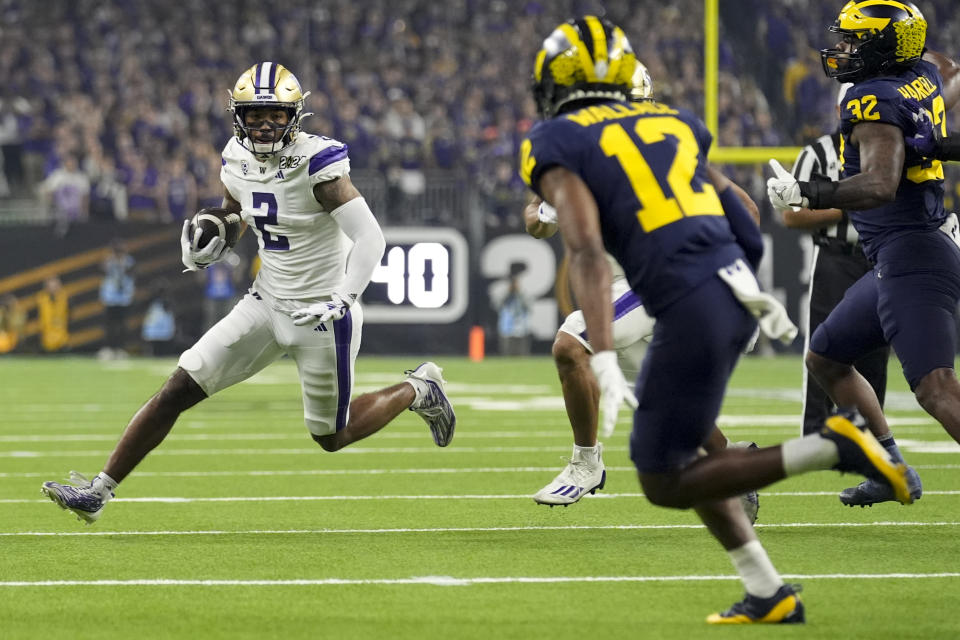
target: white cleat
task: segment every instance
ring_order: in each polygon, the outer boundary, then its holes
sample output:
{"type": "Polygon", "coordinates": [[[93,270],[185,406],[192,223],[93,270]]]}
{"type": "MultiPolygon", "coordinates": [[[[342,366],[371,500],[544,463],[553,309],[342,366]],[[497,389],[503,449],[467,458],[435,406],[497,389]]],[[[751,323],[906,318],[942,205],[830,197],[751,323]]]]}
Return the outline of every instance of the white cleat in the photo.
{"type": "Polygon", "coordinates": [[[115,495],[111,492],[103,493],[81,474],[75,471],[70,471],[70,484],[65,484],[49,481],[43,483],[41,490],[47,497],[63,509],[72,511],[81,521],[91,524],[98,520],[106,503],[115,495]]]}
{"type": "Polygon", "coordinates": [[[592,455],[574,447],[573,455],[564,469],[556,478],[533,496],[535,503],[551,506],[561,505],[568,506],[577,502],[586,494],[592,494],[604,487],[606,474],[602,458],[602,444],[598,442],[596,454],[592,455]]]}
{"type": "Polygon", "coordinates": [[[437,446],[446,447],[453,438],[456,424],[456,418],[454,410],[445,393],[444,386],[446,381],[442,377],[442,369],[432,362],[425,362],[413,370],[406,370],[407,378],[417,391],[417,399],[409,409],[422,417],[430,428],[432,436],[437,446]]]}

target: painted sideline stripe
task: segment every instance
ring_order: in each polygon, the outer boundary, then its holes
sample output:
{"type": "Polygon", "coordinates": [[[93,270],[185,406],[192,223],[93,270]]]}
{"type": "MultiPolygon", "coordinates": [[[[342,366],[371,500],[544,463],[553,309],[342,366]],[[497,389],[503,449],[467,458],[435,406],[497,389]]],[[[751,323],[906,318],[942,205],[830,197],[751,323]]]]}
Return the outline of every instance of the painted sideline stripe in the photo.
{"type": "MultiPolygon", "coordinates": [[[[292,529],[276,530],[224,530],[106,531],[41,532],[37,531],[15,532],[0,532],[0,537],[58,537],[119,536],[210,536],[233,535],[295,535],[342,534],[455,533],[545,531],[618,530],[680,530],[703,529],[703,524],[641,524],[637,525],[558,525],[495,527],[450,527],[361,529],[351,528],[292,529]]],[[[788,529],[803,528],[850,528],[873,527],[951,527],[960,526],[960,522],[905,522],[880,521],[874,522],[824,523],[803,522],[768,524],[755,523],[754,528],[788,529]]]]}
{"type": "MultiPolygon", "coordinates": [[[[741,579],[735,575],[678,575],[674,576],[509,576],[463,578],[451,576],[426,576],[403,578],[350,579],[344,578],[310,579],[276,579],[272,580],[210,579],[195,580],[173,579],[90,580],[10,581],[0,582],[0,587],[113,586],[326,586],[349,585],[405,585],[466,586],[482,584],[517,584],[633,582],[672,582],[733,581],[741,579]]],[[[783,574],[782,578],[794,580],[816,580],[939,579],[960,577],[960,573],[944,572],[938,573],[836,574],[783,574]]]]}
{"type": "MultiPolygon", "coordinates": [[[[137,471],[135,475],[139,478],[152,477],[209,477],[322,476],[367,475],[408,474],[420,475],[472,473],[547,473],[557,470],[558,466],[544,467],[468,467],[458,468],[442,467],[438,468],[364,469],[251,470],[245,471],[137,471]]],[[[0,478],[42,478],[49,479],[62,475],[62,470],[42,472],[0,472],[0,478]]],[[[912,465],[916,470],[949,470],[960,469],[960,464],[931,464],[929,465],[912,465]]],[[[610,472],[634,472],[635,468],[631,466],[608,466],[604,468],[610,472]]],[[[800,495],[792,493],[777,494],[772,492],[763,492],[762,495],[800,495]]]]}

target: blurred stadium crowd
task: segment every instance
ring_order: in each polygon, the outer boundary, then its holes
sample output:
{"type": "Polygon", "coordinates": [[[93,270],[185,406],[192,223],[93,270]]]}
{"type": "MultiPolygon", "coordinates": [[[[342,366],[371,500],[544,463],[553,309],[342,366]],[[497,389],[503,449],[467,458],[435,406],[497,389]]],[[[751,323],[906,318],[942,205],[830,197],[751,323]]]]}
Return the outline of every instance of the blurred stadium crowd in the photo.
{"type": "MultiPolygon", "coordinates": [[[[518,142],[537,117],[528,84],[533,55],[551,28],[571,16],[594,12],[620,23],[653,76],[656,97],[703,114],[703,0],[662,2],[549,0],[513,2],[502,0],[369,0],[287,0],[274,6],[251,0],[222,3],[205,0],[181,0],[173,4],[147,0],[1,0],[0,5],[0,139],[5,167],[0,177],[0,197],[41,194],[65,224],[90,218],[173,221],[220,200],[219,152],[232,130],[225,109],[227,92],[242,71],[259,60],[276,60],[292,69],[310,95],[305,129],[347,141],[354,170],[382,174],[394,194],[415,199],[438,169],[461,175],[480,193],[489,224],[520,228],[519,207],[525,195],[514,168],[518,142]]],[[[833,128],[835,83],[823,77],[817,48],[833,43],[827,28],[843,3],[839,0],[721,1],[720,146],[798,145],[833,128]]],[[[932,27],[928,42],[937,49],[960,30],[955,0],[926,0],[920,3],[932,27]]],[[[754,194],[763,195],[762,166],[736,168],[735,174],[754,194]]],[[[403,223],[403,206],[389,216],[392,224],[403,223]]]]}

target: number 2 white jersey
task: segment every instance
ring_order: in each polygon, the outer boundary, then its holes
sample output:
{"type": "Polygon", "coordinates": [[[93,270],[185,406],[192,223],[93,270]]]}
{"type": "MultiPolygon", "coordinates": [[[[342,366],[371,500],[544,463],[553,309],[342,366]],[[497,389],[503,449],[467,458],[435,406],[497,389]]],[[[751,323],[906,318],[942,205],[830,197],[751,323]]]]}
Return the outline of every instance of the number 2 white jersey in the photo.
{"type": "Polygon", "coordinates": [[[226,145],[222,153],[221,181],[233,198],[242,205],[241,217],[257,235],[261,265],[253,288],[279,300],[308,300],[329,295],[342,281],[345,269],[346,248],[350,241],[312,193],[314,185],[347,175],[350,171],[346,144],[326,137],[300,133],[295,142],[265,161],[260,161],[233,137],[226,145]]]}

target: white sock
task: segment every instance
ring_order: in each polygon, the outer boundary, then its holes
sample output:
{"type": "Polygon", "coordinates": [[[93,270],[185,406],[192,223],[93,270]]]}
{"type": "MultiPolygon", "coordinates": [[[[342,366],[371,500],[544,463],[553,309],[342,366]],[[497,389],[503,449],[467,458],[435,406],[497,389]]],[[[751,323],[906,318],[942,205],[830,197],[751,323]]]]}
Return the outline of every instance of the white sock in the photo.
{"type": "Polygon", "coordinates": [[[103,471],[102,470],[93,480],[91,483],[92,487],[99,492],[102,498],[105,502],[114,497],[114,491],[119,484],[103,471]]]}
{"type": "Polygon", "coordinates": [[[728,551],[730,558],[744,585],[745,589],[748,594],[763,598],[771,598],[784,583],[769,559],[766,552],[758,540],[753,540],[738,548],[728,551]]]}
{"type": "Polygon", "coordinates": [[[408,378],[404,381],[411,385],[415,392],[415,400],[410,404],[409,408],[412,409],[419,407],[423,397],[427,390],[425,382],[416,378],[408,378]]]}
{"type": "Polygon", "coordinates": [[[817,434],[812,434],[807,436],[786,441],[781,446],[781,451],[784,470],[787,476],[790,476],[814,470],[824,470],[833,468],[839,461],[838,451],[835,443],[817,434]]]}
{"type": "Polygon", "coordinates": [[[598,446],[588,447],[582,447],[574,444],[572,458],[575,460],[586,459],[592,461],[596,461],[599,456],[599,451],[598,446]]]}

